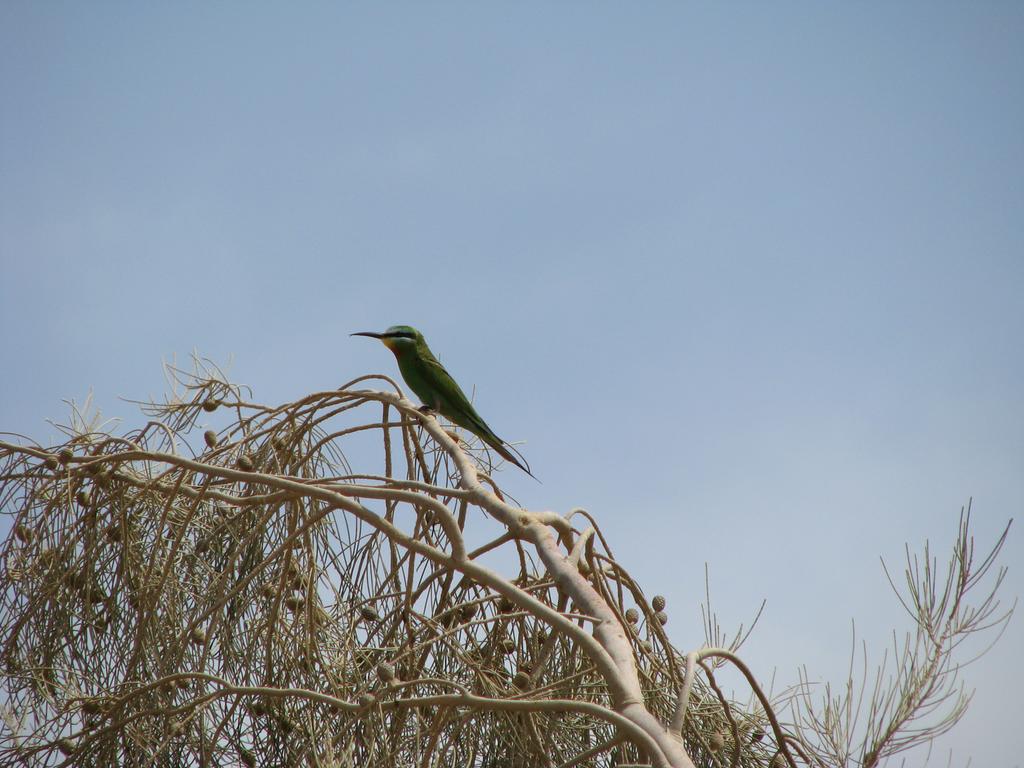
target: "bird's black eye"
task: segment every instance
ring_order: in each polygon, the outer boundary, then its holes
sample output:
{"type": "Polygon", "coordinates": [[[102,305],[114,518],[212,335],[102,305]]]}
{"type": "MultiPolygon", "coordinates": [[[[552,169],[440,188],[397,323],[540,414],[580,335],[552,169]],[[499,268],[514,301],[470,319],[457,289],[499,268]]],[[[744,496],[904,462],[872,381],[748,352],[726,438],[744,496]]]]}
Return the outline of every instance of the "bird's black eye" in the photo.
{"type": "Polygon", "coordinates": [[[391,335],[398,338],[406,338],[410,339],[414,338],[414,333],[407,331],[399,331],[392,334],[391,335]]]}

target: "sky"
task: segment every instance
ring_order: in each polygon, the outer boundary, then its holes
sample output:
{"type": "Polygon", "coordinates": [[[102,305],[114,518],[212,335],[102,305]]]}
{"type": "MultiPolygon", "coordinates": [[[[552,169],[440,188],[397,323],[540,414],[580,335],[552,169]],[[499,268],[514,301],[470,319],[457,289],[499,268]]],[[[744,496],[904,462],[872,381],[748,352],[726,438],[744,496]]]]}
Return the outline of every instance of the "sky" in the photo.
{"type": "MultiPolygon", "coordinates": [[[[784,688],[804,664],[813,680],[845,679],[852,619],[874,662],[908,627],[878,559],[899,568],[905,544],[949,550],[962,506],[972,499],[979,551],[1024,507],[1024,5],[1010,2],[794,3],[36,3],[0,4],[0,325],[4,332],[0,429],[50,441],[70,399],[93,394],[104,415],[138,420],[130,403],[164,391],[161,362],[198,352],[224,365],[265,404],[289,400],[369,372],[398,373],[386,349],[348,333],[408,323],[419,328],[498,434],[520,445],[542,483],[508,470],[501,479],[528,508],[591,511],[622,562],[646,589],[668,597],[669,635],[682,651],[700,646],[705,563],[722,626],[748,623],[764,598],[768,606],[743,654],[756,673],[784,688]]],[[[964,673],[976,693],[964,723],[934,744],[934,764],[1019,767],[1024,616],[1016,616],[997,647],[964,673]]],[[[1024,593],[1024,548],[1016,522],[1003,555],[1005,604],[1024,593]]]]}

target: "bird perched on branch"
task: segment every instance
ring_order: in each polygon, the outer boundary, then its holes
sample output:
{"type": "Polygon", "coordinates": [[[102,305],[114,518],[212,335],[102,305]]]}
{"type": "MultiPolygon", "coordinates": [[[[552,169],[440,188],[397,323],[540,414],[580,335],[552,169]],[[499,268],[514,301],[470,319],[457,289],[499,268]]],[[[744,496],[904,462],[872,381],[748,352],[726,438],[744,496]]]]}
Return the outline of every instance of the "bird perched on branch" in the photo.
{"type": "Polygon", "coordinates": [[[390,327],[382,333],[362,332],[350,334],[378,339],[394,353],[404,380],[423,403],[426,408],[441,414],[451,421],[476,435],[505,459],[533,477],[526,460],[519,453],[495,434],[479,415],[460,387],[431,352],[422,334],[410,326],[399,325],[390,327]]]}

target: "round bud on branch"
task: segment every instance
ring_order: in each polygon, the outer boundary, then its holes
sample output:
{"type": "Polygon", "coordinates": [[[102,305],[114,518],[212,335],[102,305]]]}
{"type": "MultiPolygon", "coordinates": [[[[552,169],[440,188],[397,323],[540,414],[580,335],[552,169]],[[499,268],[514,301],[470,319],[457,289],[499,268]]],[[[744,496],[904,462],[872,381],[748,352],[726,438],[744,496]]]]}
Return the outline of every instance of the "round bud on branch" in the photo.
{"type": "Polygon", "coordinates": [[[378,621],[380,617],[379,613],[371,606],[365,605],[360,608],[360,616],[366,621],[378,621]]]}

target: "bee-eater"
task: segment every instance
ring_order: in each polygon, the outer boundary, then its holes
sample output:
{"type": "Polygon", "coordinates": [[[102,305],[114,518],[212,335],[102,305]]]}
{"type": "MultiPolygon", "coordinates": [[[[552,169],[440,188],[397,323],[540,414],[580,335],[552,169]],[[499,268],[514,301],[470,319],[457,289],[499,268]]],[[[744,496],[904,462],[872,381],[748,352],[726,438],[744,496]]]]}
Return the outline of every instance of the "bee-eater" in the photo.
{"type": "Polygon", "coordinates": [[[409,326],[400,325],[391,327],[382,333],[362,332],[350,334],[378,339],[393,352],[404,380],[425,406],[476,435],[506,460],[533,476],[525,460],[515,455],[512,448],[494,433],[476,411],[463,391],[432,353],[421,332],[409,326]]]}

